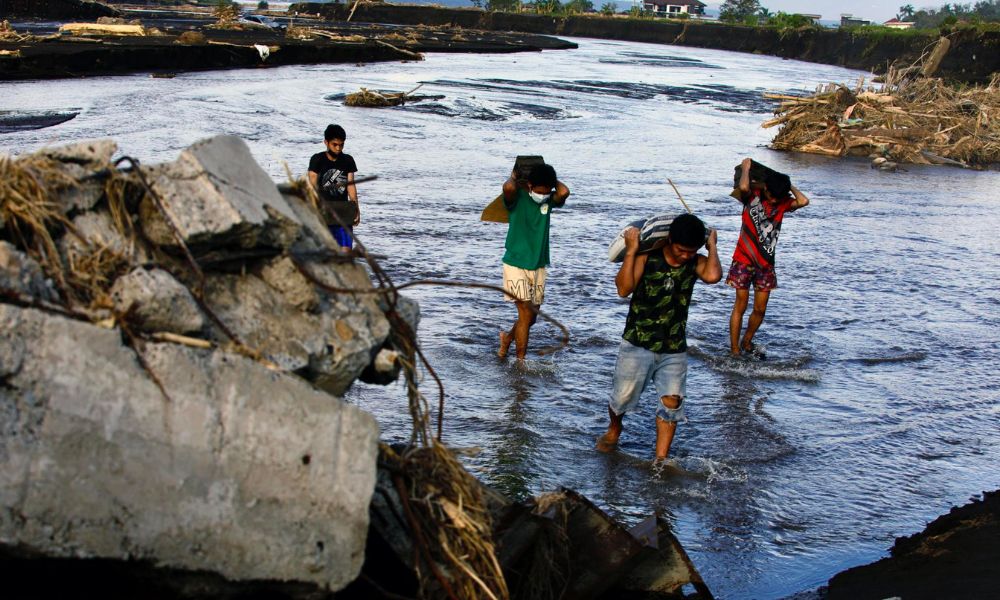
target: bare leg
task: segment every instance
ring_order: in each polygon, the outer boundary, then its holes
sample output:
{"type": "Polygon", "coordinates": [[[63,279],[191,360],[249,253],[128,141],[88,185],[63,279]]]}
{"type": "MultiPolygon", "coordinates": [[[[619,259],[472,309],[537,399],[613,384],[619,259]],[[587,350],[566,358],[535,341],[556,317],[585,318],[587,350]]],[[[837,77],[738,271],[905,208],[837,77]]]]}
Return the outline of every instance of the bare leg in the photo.
{"type": "Polygon", "coordinates": [[[517,321],[511,331],[516,348],[516,355],[518,359],[524,359],[527,352],[530,328],[536,320],[537,310],[529,301],[517,301],[518,317],[517,321]]]}
{"type": "MultiPolygon", "coordinates": [[[[668,456],[676,428],[677,422],[668,422],[656,417],[656,438],[655,455],[657,460],[664,459],[668,456]]],[[[680,406],[681,400],[679,396],[672,395],[661,397],[661,401],[665,407],[675,409],[680,406]]]]}
{"type": "Polygon", "coordinates": [[[753,308],[752,312],[748,320],[747,327],[740,345],[740,349],[747,350],[751,348],[753,337],[761,325],[765,315],[770,292],[769,290],[759,291],[755,289],[753,308]]]}
{"type": "Polygon", "coordinates": [[[623,430],[623,415],[616,415],[609,405],[608,412],[610,421],[607,432],[598,439],[596,447],[598,451],[607,453],[614,449],[623,430]]]}
{"type": "Polygon", "coordinates": [[[749,296],[749,289],[735,289],[736,295],[730,319],[729,329],[730,331],[731,354],[735,356],[740,355],[739,337],[743,319],[748,304],[749,296]]]}
{"type": "Polygon", "coordinates": [[[505,358],[508,354],[509,348],[514,339],[514,327],[509,331],[499,331],[500,345],[497,355],[501,358],[505,358]]]}

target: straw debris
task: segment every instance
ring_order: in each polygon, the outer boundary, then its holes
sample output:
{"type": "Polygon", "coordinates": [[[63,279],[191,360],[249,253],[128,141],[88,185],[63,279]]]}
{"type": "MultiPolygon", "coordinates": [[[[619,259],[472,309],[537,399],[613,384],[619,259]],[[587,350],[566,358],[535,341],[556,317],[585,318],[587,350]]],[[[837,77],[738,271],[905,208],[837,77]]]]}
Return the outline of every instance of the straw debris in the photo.
{"type": "Polygon", "coordinates": [[[380,92],[362,87],[359,92],[348,94],[345,98],[344,102],[345,106],[374,108],[404,105],[407,101],[414,101],[412,94],[421,87],[422,83],[408,92],[380,92]]]}
{"type": "Polygon", "coordinates": [[[912,69],[891,69],[880,87],[865,85],[863,77],[853,89],[831,83],[807,98],[770,93],[764,96],[781,102],[775,110],[776,117],[761,124],[766,128],[782,125],[771,144],[772,148],[833,156],[878,156],[900,163],[923,164],[950,164],[967,167],[983,168],[1000,162],[1000,74],[995,74],[988,86],[960,88],[954,87],[937,78],[912,77],[912,69]]]}

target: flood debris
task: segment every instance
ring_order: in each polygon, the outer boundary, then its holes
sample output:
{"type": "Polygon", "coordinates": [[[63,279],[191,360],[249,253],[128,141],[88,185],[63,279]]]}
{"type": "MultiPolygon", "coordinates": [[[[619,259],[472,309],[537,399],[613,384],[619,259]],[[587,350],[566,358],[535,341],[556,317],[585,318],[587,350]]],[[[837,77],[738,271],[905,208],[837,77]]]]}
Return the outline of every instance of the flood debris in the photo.
{"type": "Polygon", "coordinates": [[[302,596],[345,587],[360,571],[375,475],[378,429],[373,417],[337,398],[379,355],[383,380],[393,373],[392,356],[382,352],[394,327],[414,331],[420,315],[414,303],[396,293],[390,319],[363,266],[343,254],[296,181],[282,193],[237,137],[220,136],[191,145],[175,161],[149,166],[121,156],[112,140],[91,141],[0,159],[0,402],[0,550],[52,557],[148,561],[161,567],[217,573],[229,580],[309,583],[302,596]]]}
{"type": "Polygon", "coordinates": [[[410,102],[415,102],[427,100],[441,100],[444,95],[414,95],[415,91],[424,85],[420,84],[408,92],[390,92],[371,90],[363,87],[357,92],[346,95],[344,102],[345,106],[376,108],[400,106],[410,102]]]}
{"type": "MultiPolygon", "coordinates": [[[[956,87],[926,74],[933,73],[943,54],[937,49],[948,46],[938,44],[923,64],[901,69],[890,69],[881,85],[867,84],[862,77],[853,89],[841,84],[829,84],[810,96],[800,97],[781,94],[764,94],[767,98],[781,102],[775,110],[776,117],[763,123],[763,128],[782,126],[771,144],[772,148],[833,156],[863,156],[882,157],[895,164],[937,164],[976,168],[984,168],[1000,162],[1000,74],[995,74],[987,86],[956,87]]],[[[892,170],[878,165],[881,170],[892,170]]]]}
{"type": "Polygon", "coordinates": [[[60,26],[58,31],[75,35],[119,36],[146,36],[146,29],[140,24],[95,23],[68,23],[60,26]]]}
{"type": "Polygon", "coordinates": [[[371,509],[369,545],[361,579],[346,591],[360,594],[365,587],[409,597],[545,599],[654,598],[713,597],[663,518],[654,515],[629,530],[621,526],[580,494],[565,488],[522,502],[514,502],[463,474],[465,496],[477,499],[472,510],[443,496],[439,484],[427,486],[427,473],[418,476],[398,462],[406,448],[380,447],[379,471],[371,509]],[[438,520],[430,531],[441,528],[495,549],[495,563],[487,567],[494,579],[498,568],[502,575],[503,588],[458,589],[450,579],[456,574],[455,552],[435,547],[435,539],[426,539],[427,524],[412,517],[416,505],[438,520]],[[694,595],[684,595],[685,585],[694,589],[694,595]]]}

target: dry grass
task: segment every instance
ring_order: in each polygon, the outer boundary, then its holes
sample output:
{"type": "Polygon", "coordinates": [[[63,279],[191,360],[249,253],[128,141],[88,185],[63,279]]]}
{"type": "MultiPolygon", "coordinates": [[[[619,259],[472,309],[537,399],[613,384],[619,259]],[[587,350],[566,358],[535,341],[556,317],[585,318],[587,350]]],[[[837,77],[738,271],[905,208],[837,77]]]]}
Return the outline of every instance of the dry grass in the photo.
{"type": "Polygon", "coordinates": [[[110,308],[109,289],[115,279],[132,267],[134,252],[134,232],[120,193],[118,198],[113,197],[114,190],[122,190],[121,184],[112,180],[107,183],[105,190],[114,224],[128,242],[128,249],[121,248],[107,240],[94,240],[83,238],[66,217],[61,206],[53,200],[62,190],[78,186],[78,182],[59,168],[59,163],[43,155],[34,154],[16,159],[0,155],[0,219],[10,240],[39,263],[48,277],[55,282],[68,306],[91,308],[110,308]],[[60,254],[55,240],[62,235],[75,237],[78,243],[67,244],[66,257],[60,254]]]}
{"type": "Polygon", "coordinates": [[[57,230],[71,227],[59,205],[52,201],[49,185],[72,185],[76,182],[58,169],[56,163],[50,159],[32,155],[18,160],[8,156],[0,156],[0,220],[12,242],[35,258],[64,294],[68,289],[63,267],[51,230],[57,230]]]}
{"type": "Polygon", "coordinates": [[[1000,74],[995,74],[989,85],[962,88],[951,86],[936,78],[911,78],[908,70],[894,71],[886,75],[886,83],[879,88],[868,86],[861,79],[853,90],[843,86],[828,86],[811,96],[801,98],[771,94],[766,96],[783,101],[775,111],[777,117],[764,123],[764,127],[783,126],[771,144],[773,148],[837,156],[877,154],[898,162],[920,164],[955,163],[973,167],[983,167],[1000,162],[1000,74]]]}

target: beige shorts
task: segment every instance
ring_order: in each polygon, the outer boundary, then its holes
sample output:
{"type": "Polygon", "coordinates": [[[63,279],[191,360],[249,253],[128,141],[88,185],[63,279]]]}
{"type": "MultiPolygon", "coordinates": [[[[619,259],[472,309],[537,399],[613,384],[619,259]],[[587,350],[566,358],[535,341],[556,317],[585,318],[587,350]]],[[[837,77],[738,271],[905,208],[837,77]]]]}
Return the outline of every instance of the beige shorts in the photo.
{"type": "Polygon", "coordinates": [[[515,297],[513,299],[508,295],[504,296],[505,300],[511,302],[518,301],[529,301],[536,305],[541,305],[544,298],[544,289],[546,278],[546,268],[542,267],[535,270],[528,270],[504,264],[503,269],[504,290],[515,297]]]}

